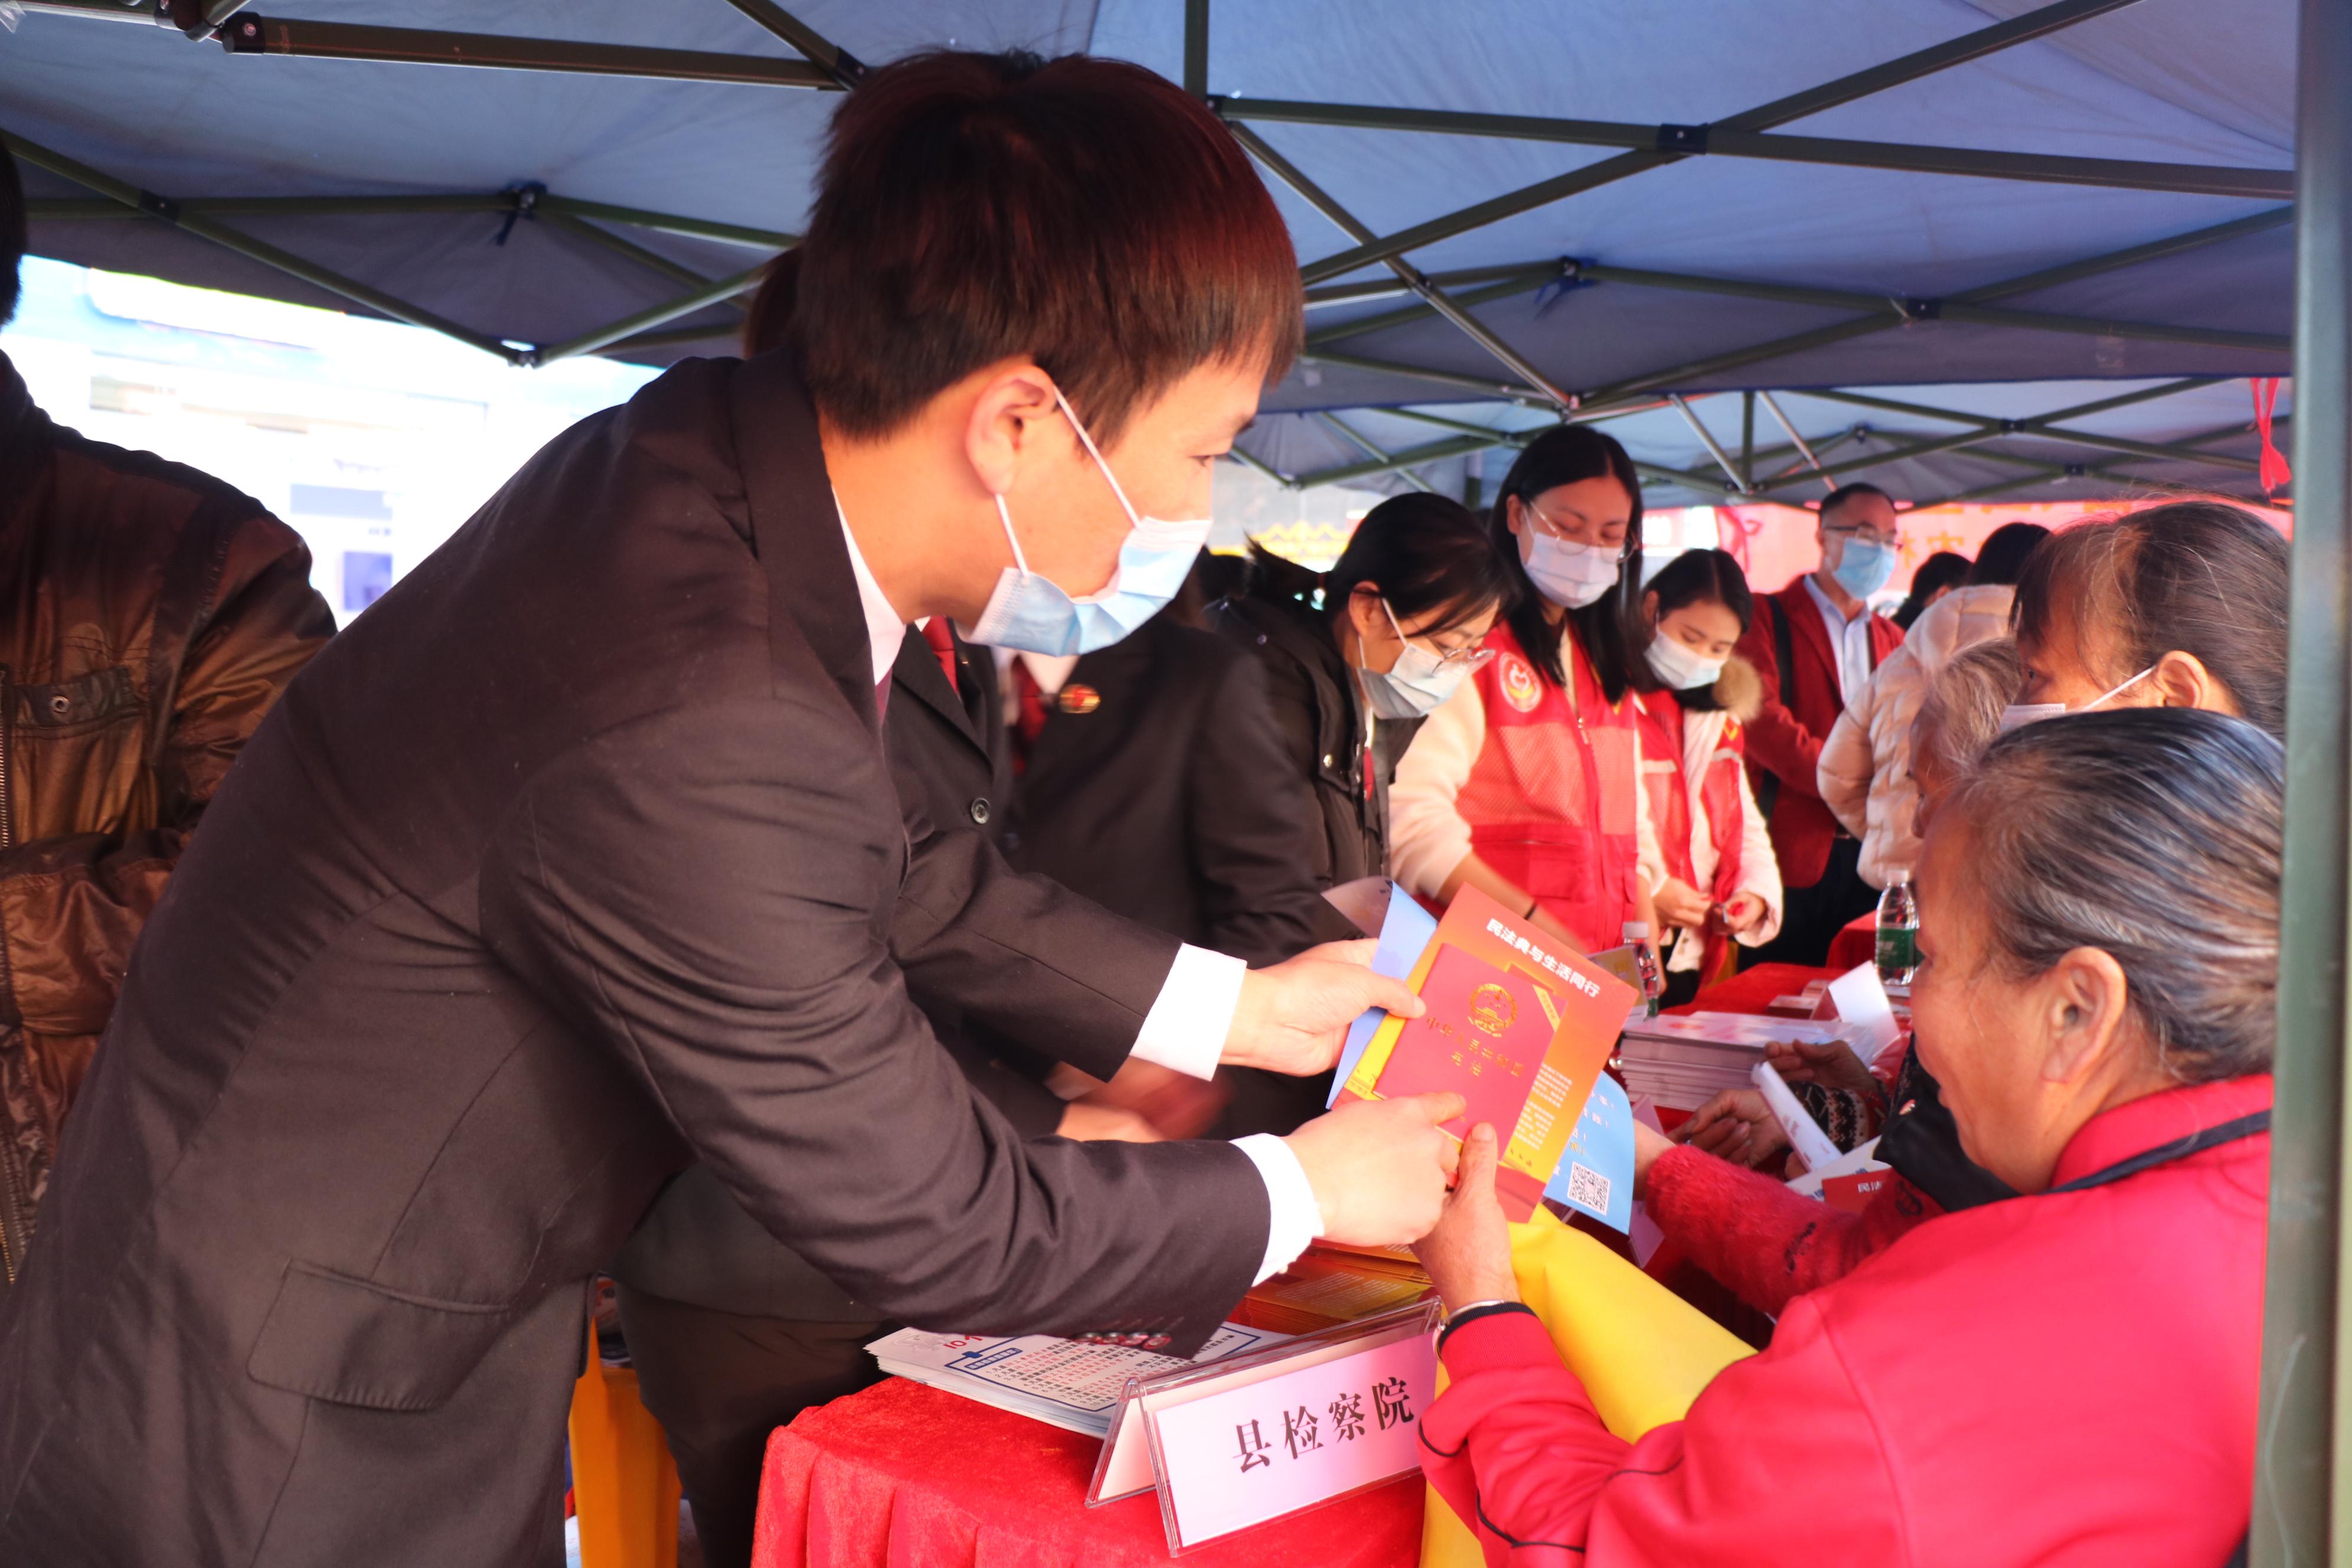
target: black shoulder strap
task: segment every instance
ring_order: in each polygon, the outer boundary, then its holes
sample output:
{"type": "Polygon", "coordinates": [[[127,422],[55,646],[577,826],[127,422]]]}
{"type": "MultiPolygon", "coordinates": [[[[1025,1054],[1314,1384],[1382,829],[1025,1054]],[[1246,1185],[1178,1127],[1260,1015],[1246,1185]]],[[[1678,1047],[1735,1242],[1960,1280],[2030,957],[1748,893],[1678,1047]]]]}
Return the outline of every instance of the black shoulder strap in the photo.
{"type": "Polygon", "coordinates": [[[2270,1110],[2266,1109],[2231,1121],[2209,1127],[2091,1173],[2046,1189],[2052,1194],[2079,1191],[2116,1182],[2147,1170],[2227,1143],[2268,1131],[2272,1117],[2270,1110]]]}
{"type": "MultiPolygon", "coordinates": [[[[1788,705],[1790,677],[1795,663],[1791,623],[1776,595],[1764,595],[1758,603],[1773,625],[1776,686],[1782,706],[1788,705]]],[[[1759,813],[1769,821],[1772,814],[1781,782],[1776,774],[1759,770],[1753,773],[1754,793],[1759,813]]]]}
{"type": "Polygon", "coordinates": [[[1788,697],[1795,659],[1794,656],[1792,621],[1776,596],[1769,600],[1774,626],[1775,666],[1778,687],[1783,705],[1788,705],[1788,697]]]}

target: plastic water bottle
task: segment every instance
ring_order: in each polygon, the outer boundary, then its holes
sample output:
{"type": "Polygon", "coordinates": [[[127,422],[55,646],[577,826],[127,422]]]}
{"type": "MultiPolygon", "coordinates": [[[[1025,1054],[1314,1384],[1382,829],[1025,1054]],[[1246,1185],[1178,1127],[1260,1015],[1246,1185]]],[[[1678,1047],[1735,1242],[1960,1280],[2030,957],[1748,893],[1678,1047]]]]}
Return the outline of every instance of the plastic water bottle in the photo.
{"type": "Polygon", "coordinates": [[[1917,964],[1917,902],[1907,870],[1895,870],[1879,902],[1876,914],[1875,963],[1883,984],[1908,985],[1912,980],[1917,964]]]}
{"type": "Polygon", "coordinates": [[[1627,921],[1622,924],[1622,932],[1624,942],[1634,949],[1636,965],[1648,1016],[1654,1017],[1659,1014],[1664,988],[1663,975],[1654,950],[1651,945],[1648,923],[1642,921],[1627,921]]]}

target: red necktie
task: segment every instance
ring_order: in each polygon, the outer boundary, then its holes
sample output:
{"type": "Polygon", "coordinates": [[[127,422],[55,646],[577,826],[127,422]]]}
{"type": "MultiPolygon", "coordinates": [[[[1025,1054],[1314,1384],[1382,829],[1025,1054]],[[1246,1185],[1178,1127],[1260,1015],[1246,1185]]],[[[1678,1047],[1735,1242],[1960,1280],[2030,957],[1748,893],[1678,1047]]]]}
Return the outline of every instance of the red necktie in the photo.
{"type": "Polygon", "coordinates": [[[1024,769],[1027,755],[1045,724],[1048,715],[1045,700],[1042,689],[1024,660],[1016,655],[1011,662],[1011,675],[1017,703],[1017,716],[1012,728],[1016,773],[1024,769]]]}
{"type": "Polygon", "coordinates": [[[951,689],[960,691],[957,672],[957,657],[948,621],[944,616],[933,616],[925,622],[922,628],[924,637],[938,660],[951,689]]]}

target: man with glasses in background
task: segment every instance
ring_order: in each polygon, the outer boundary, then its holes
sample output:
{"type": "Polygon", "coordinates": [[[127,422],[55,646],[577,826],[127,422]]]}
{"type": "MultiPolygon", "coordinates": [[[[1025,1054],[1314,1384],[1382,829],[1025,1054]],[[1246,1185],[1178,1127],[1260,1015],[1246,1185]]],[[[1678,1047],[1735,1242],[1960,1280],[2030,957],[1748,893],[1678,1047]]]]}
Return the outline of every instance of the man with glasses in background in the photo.
{"type": "Polygon", "coordinates": [[[1841,826],[1820,796],[1816,772],[1822,747],[1849,699],[1861,690],[1880,661],[1904,639],[1901,628],[1870,608],[1868,598],[1886,585],[1896,564],[1900,525],[1892,497],[1873,484],[1856,483],[1835,490],[1820,503],[1818,533],[1822,554],[1819,568],[1757,601],[1757,616],[1738,650],[1764,678],[1764,705],[1748,731],[1747,755],[1758,800],[1769,817],[1771,839],[1787,890],[1783,925],[1774,941],[1742,952],[1743,965],[1771,962],[1822,965],[1839,929],[1873,907],[1878,895],[1858,874],[1860,843],[1841,826]]]}

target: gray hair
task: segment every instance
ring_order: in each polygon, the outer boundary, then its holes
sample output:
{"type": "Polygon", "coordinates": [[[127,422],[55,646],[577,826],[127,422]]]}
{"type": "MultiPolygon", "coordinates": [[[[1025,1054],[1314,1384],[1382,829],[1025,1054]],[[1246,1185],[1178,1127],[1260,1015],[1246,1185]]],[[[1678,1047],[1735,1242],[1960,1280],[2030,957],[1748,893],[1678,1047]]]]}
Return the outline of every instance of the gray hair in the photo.
{"type": "Polygon", "coordinates": [[[1999,735],[2001,716],[2024,683],[2023,668],[2013,638],[2002,637],[1970,646],[1951,658],[1934,678],[1914,720],[1912,741],[1915,777],[1923,754],[1939,766],[1945,778],[1956,779],[1966,773],[1999,735]]]}
{"type": "Polygon", "coordinates": [[[2162,1069],[2182,1084],[2208,1082],[2269,1071],[2273,1053],[2284,826],[2284,750],[2257,726],[2218,713],[2177,708],[2086,711],[2029,724],[1995,742],[1945,805],[1945,821],[1964,818],[1972,832],[1967,866],[1984,903],[1995,960],[2021,979],[2044,973],[2073,949],[2102,949],[2123,968],[2132,1011],[2143,1026],[2162,1069]]]}

